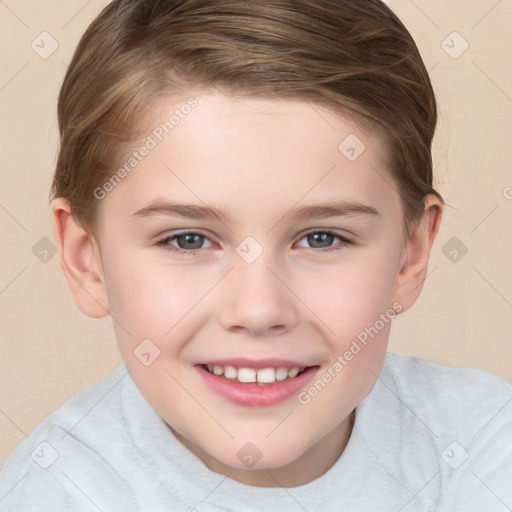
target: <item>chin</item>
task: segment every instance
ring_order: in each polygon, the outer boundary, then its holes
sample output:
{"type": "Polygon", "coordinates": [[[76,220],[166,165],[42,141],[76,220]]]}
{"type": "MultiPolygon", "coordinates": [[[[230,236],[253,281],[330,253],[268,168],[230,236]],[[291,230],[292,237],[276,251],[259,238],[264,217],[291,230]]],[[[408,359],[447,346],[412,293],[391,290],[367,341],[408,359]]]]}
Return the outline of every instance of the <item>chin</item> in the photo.
{"type": "Polygon", "coordinates": [[[233,443],[233,448],[228,448],[231,456],[226,457],[226,451],[219,453],[211,453],[211,456],[223,464],[232,468],[242,470],[267,470],[281,468],[292,464],[304,454],[307,449],[306,446],[295,446],[290,443],[286,443],[282,440],[277,440],[273,443],[269,443],[268,439],[250,441],[246,439],[242,440],[238,440],[233,443]]]}

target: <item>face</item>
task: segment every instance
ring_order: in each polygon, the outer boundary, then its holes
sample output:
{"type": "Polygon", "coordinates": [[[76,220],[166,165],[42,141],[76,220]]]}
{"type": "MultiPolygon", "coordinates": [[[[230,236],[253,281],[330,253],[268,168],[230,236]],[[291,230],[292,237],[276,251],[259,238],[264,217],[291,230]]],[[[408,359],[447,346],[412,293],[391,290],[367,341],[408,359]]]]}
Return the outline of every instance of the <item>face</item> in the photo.
{"type": "Polygon", "coordinates": [[[393,310],[401,310],[395,296],[397,279],[404,261],[403,216],[400,200],[387,166],[386,148],[377,135],[330,111],[304,102],[253,98],[237,99],[206,92],[195,96],[197,102],[167,134],[157,129],[187,98],[161,98],[148,124],[153,127],[141,140],[155,147],[138,153],[136,166],[101,199],[99,243],[103,276],[120,352],[138,388],[181,441],[211,468],[244,482],[267,486],[262,474],[278,474],[292,486],[321,475],[342,452],[350,435],[353,410],[370,390],[383,363],[393,310]]]}

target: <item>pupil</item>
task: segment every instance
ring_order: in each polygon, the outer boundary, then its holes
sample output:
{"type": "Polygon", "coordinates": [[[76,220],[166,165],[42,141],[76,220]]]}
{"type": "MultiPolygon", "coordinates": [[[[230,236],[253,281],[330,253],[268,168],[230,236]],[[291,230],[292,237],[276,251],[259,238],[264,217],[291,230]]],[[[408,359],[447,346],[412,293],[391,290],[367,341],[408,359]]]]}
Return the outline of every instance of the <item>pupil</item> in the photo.
{"type": "Polygon", "coordinates": [[[197,249],[201,247],[203,242],[203,238],[205,238],[200,235],[192,234],[186,234],[177,236],[177,241],[180,248],[185,249],[197,249]]]}
{"type": "Polygon", "coordinates": [[[332,234],[326,233],[314,233],[308,235],[308,243],[311,247],[316,248],[323,248],[328,247],[333,244],[334,237],[332,234]]]}

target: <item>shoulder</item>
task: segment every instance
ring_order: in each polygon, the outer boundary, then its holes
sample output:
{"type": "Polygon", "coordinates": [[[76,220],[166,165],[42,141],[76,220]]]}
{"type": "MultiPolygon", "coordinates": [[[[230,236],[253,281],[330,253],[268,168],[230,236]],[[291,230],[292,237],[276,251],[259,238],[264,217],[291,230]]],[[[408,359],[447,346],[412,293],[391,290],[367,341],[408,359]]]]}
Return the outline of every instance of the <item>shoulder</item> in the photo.
{"type": "Polygon", "coordinates": [[[387,352],[384,365],[379,378],[397,393],[404,402],[411,405],[431,416],[443,413],[445,419],[459,419],[462,414],[467,422],[470,418],[477,419],[483,411],[498,411],[504,409],[503,418],[512,419],[512,384],[497,376],[482,370],[471,368],[457,368],[432,362],[418,357],[405,357],[387,352]]]}
{"type": "Polygon", "coordinates": [[[510,394],[512,390],[512,385],[502,378],[483,370],[472,368],[463,368],[453,367],[417,357],[407,357],[387,352],[382,370],[383,375],[387,375],[396,382],[406,382],[413,385],[419,389],[424,389],[426,384],[431,388],[442,388],[448,384],[457,382],[463,385],[465,390],[469,392],[478,393],[500,390],[506,394],[510,394]]]}
{"type": "MultiPolygon", "coordinates": [[[[118,479],[115,470],[105,462],[103,454],[108,451],[109,440],[116,439],[121,446],[129,444],[129,439],[123,444],[123,437],[128,437],[129,433],[123,426],[124,421],[122,407],[123,395],[126,391],[123,384],[128,373],[123,364],[99,384],[77,394],[56,411],[46,418],[12,453],[2,468],[0,475],[0,511],[9,510],[89,510],[92,502],[77,488],[73,474],[83,474],[90,469],[94,469],[98,476],[106,477],[107,473],[112,482],[118,479]],[[47,508],[40,502],[46,497],[52,501],[47,508]]],[[[124,482],[120,481],[118,486],[125,487],[124,482]]]]}
{"type": "Polygon", "coordinates": [[[371,404],[377,406],[379,400],[383,401],[382,410],[387,409],[388,419],[393,422],[395,437],[391,442],[397,455],[393,467],[402,467],[399,477],[404,481],[411,477],[411,469],[421,461],[428,470],[422,477],[425,482],[427,473],[433,479],[429,487],[435,490],[437,510],[467,510],[464,506],[476,505],[475,510],[496,510],[489,505],[492,498],[489,489],[504,502],[512,503],[512,490],[510,483],[512,476],[512,385],[500,377],[481,370],[468,368],[455,368],[414,357],[404,357],[388,353],[376,385],[376,394],[371,404]]]}

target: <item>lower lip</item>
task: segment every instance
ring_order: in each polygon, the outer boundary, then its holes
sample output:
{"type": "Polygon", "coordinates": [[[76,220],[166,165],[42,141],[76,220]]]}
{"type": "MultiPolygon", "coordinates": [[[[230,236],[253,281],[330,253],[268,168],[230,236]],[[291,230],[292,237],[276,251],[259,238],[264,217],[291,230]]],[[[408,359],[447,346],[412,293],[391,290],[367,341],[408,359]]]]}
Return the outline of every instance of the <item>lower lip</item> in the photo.
{"type": "Polygon", "coordinates": [[[212,374],[199,365],[194,366],[203,380],[211,389],[224,398],[236,404],[245,406],[254,407],[270,406],[284,401],[297,394],[313,377],[319,367],[311,367],[306,369],[303,373],[292,379],[288,378],[282,381],[277,381],[273,384],[242,383],[212,374]]]}

